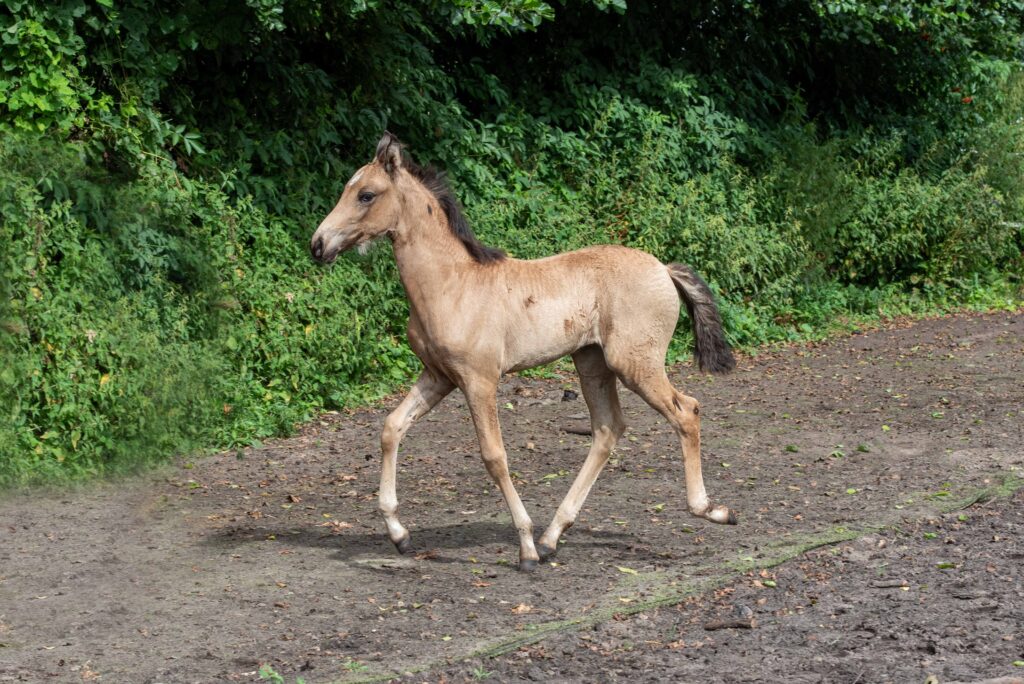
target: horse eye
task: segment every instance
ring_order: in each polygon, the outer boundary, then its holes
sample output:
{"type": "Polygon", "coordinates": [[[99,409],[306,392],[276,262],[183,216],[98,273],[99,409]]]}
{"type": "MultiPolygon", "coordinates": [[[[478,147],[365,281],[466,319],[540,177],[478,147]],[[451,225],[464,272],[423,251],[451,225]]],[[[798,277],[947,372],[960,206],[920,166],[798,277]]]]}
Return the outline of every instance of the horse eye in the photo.
{"type": "Polygon", "coordinates": [[[373,192],[365,191],[358,194],[358,199],[360,203],[367,204],[373,200],[375,196],[373,192]]]}

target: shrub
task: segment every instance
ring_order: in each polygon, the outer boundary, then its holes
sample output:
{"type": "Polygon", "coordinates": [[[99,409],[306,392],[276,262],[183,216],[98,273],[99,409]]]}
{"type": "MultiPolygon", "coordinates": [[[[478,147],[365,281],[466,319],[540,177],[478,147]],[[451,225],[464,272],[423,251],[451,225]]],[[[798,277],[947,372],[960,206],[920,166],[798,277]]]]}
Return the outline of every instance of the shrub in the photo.
{"type": "MultiPolygon", "coordinates": [[[[387,247],[317,268],[306,258],[307,238],[386,126],[403,138],[417,159],[446,167],[479,236],[526,259],[597,243],[620,242],[695,266],[718,292],[730,339],[741,346],[816,335],[838,320],[966,303],[982,306],[1019,287],[1024,264],[1024,137],[1021,119],[1021,10],[1015,3],[916,3],[888,6],[858,2],[711,3],[588,2],[554,6],[541,1],[397,3],[260,0],[228,6],[134,0],[3,1],[0,40],[0,481],[26,481],[109,472],[201,446],[232,446],[286,431],[315,410],[362,402],[411,379],[418,364],[403,340],[407,306],[387,247]]],[[[687,346],[685,316],[672,356],[687,346]]]]}

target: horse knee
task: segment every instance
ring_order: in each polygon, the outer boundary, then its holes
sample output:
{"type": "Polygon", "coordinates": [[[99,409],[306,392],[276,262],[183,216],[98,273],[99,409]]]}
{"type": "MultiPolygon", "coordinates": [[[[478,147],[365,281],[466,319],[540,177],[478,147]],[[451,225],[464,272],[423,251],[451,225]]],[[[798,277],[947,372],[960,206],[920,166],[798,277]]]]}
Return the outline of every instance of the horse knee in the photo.
{"type": "Polygon", "coordinates": [[[401,439],[406,429],[406,422],[403,418],[392,413],[385,419],[381,435],[381,442],[382,446],[385,450],[389,450],[391,446],[396,445],[401,439]]]}
{"type": "Polygon", "coordinates": [[[483,451],[481,455],[484,465],[488,472],[495,481],[499,483],[505,478],[509,477],[509,473],[506,455],[502,452],[496,452],[483,451]]]}

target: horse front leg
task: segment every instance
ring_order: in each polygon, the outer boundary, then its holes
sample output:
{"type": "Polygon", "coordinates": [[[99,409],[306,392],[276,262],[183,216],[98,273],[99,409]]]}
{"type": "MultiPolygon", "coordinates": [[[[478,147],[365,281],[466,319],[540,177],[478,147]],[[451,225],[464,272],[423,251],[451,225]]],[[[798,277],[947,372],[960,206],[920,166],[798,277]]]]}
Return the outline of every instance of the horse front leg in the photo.
{"type": "Polygon", "coordinates": [[[413,423],[428,412],[455,388],[449,379],[426,368],[422,373],[409,393],[396,409],[389,414],[385,420],[381,437],[382,459],[381,480],[379,490],[379,509],[385,521],[389,537],[400,553],[406,553],[410,548],[409,533],[397,517],[398,503],[396,489],[397,459],[399,443],[413,423]]]}
{"type": "Polygon", "coordinates": [[[511,480],[497,414],[496,401],[497,382],[476,381],[463,388],[475,426],[485,467],[498,486],[508,507],[519,535],[520,544],[519,567],[520,571],[533,571],[540,561],[534,544],[532,522],[511,480]]]}

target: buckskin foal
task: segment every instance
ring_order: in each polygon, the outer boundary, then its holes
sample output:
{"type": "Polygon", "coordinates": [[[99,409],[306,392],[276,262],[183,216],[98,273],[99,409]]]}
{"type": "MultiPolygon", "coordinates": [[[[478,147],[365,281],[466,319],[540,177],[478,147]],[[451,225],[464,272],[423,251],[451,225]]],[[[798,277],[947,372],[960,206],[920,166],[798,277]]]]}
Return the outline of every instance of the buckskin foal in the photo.
{"type": "Polygon", "coordinates": [[[688,508],[694,514],[717,523],[736,524],[732,510],[709,502],[701,474],[699,402],[673,388],[665,372],[665,355],[678,319],[680,300],[686,305],[695,333],[695,357],[702,370],[725,374],[735,366],[710,289],[689,266],[663,263],[646,253],[617,245],[601,245],[536,260],[517,260],[480,243],[474,236],[442,174],[419,167],[403,156],[401,144],[387,132],[378,144],[374,160],[357,171],[348,182],[337,205],[317,228],[311,240],[311,253],[318,262],[330,263],[342,252],[385,235],[392,241],[399,274],[410,304],[408,342],[425,367],[410,393],[385,420],[381,441],[383,457],[378,503],[391,540],[403,554],[410,548],[409,533],[397,517],[396,475],[398,446],[409,427],[457,387],[464,393],[475,425],[484,464],[504,496],[520,538],[520,570],[530,570],[555,553],[560,535],[574,522],[589,491],[625,426],[617,395],[616,378],[669,420],[681,440],[688,508]],[[497,414],[496,390],[502,374],[544,364],[571,353],[591,417],[593,442],[586,460],[549,526],[535,546],[532,523],[511,480],[497,414]]]}

